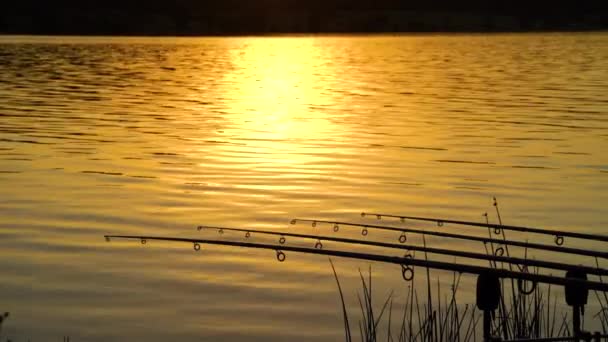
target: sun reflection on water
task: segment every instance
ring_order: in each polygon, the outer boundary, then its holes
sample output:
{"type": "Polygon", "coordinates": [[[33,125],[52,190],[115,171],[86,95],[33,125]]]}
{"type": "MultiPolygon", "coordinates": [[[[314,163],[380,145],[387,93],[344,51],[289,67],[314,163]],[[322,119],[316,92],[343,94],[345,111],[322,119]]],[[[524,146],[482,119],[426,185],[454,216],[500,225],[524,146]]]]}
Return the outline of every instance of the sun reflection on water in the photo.
{"type": "MultiPolygon", "coordinates": [[[[315,110],[312,105],[330,107],[334,101],[334,95],[323,90],[324,80],[322,75],[334,75],[323,47],[316,45],[314,39],[301,40],[286,38],[258,38],[240,42],[238,47],[230,55],[231,68],[223,74],[217,91],[222,93],[225,100],[224,115],[225,124],[219,133],[223,139],[239,144],[238,148],[230,144],[212,146],[217,150],[215,163],[227,165],[247,164],[259,170],[276,171],[282,168],[290,168],[318,162],[323,155],[335,152],[334,147],[323,145],[324,137],[337,131],[348,130],[346,125],[336,126],[336,122],[330,119],[331,113],[326,110],[315,110]]],[[[277,188],[277,184],[269,187],[277,188]]],[[[312,172],[318,174],[319,170],[312,172]]]]}
{"type": "MultiPolygon", "coordinates": [[[[310,105],[326,102],[319,86],[322,82],[317,76],[323,74],[333,74],[326,63],[323,49],[315,45],[313,40],[297,41],[269,40],[263,40],[257,44],[251,44],[234,59],[235,69],[225,77],[238,81],[233,89],[234,101],[231,106],[231,110],[238,115],[236,126],[240,139],[260,141],[295,140],[302,138],[320,137],[322,133],[331,130],[326,112],[308,110],[310,105]]],[[[266,144],[259,147],[268,147],[266,144]]]]}

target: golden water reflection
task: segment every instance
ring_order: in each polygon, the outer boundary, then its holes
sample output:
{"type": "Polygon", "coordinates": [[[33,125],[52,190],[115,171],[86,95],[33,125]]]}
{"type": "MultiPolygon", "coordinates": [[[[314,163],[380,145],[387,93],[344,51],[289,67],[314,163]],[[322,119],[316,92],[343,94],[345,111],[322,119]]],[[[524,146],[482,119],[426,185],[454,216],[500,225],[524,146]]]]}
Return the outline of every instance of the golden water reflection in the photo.
{"type": "MultiPolygon", "coordinates": [[[[278,163],[303,163],[309,154],[301,144],[301,140],[322,142],[324,135],[337,130],[328,113],[310,109],[314,105],[321,106],[333,104],[332,95],[324,93],[323,75],[335,75],[335,70],[329,65],[324,47],[316,45],[314,40],[264,39],[246,44],[240,52],[231,56],[233,68],[222,76],[227,87],[223,89],[232,119],[230,127],[225,133],[235,139],[247,142],[248,146],[262,155],[272,150],[290,152],[286,159],[274,161],[278,163]]],[[[260,156],[260,162],[265,163],[264,157],[260,156]]],[[[340,129],[349,130],[348,126],[340,129]]]]}
{"type": "MultiPolygon", "coordinates": [[[[217,232],[196,232],[198,224],[234,226],[332,235],[331,226],[288,226],[292,217],[310,217],[362,222],[361,210],[480,221],[497,195],[506,223],[602,233],[606,223],[608,148],[605,94],[608,46],[606,33],[584,35],[547,35],[355,37],[252,37],[180,39],[63,38],[60,44],[40,38],[38,42],[0,44],[3,71],[0,75],[0,184],[0,269],[4,270],[0,301],[18,316],[10,333],[29,332],[13,340],[43,340],[68,333],[92,341],[145,340],[309,340],[336,341],[342,334],[337,292],[326,259],[289,253],[285,263],[277,263],[273,252],[208,247],[196,255],[190,245],[104,243],[102,234],[142,234],[218,238],[217,232]],[[112,327],[91,332],[90,326],[112,327]]],[[[399,268],[373,265],[379,289],[403,289],[399,268]]],[[[342,260],[336,262],[346,290],[351,294],[360,288],[357,270],[368,265],[342,260]]],[[[428,238],[430,246],[479,251],[480,245],[428,238]]],[[[463,301],[471,298],[472,278],[463,279],[463,301]]],[[[370,240],[396,241],[397,236],[370,233],[370,240]]],[[[340,236],[361,238],[360,231],[343,231],[340,236]]],[[[244,236],[225,234],[222,238],[241,240],[244,236]]],[[[256,236],[256,241],[277,242],[256,236]]],[[[308,246],[304,240],[288,242],[308,246]]]]}

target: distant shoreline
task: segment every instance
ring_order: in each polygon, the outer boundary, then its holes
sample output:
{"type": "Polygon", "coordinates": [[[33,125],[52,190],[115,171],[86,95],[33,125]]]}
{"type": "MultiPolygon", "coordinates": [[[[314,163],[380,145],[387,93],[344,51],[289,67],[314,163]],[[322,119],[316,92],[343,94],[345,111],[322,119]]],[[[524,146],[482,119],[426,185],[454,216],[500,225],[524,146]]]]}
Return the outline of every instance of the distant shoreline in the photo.
{"type": "Polygon", "coordinates": [[[495,35],[540,34],[579,34],[608,33],[608,27],[607,29],[585,30],[546,30],[542,31],[538,30],[532,31],[430,31],[426,32],[414,31],[392,32],[316,32],[312,33],[292,32],[259,32],[228,34],[183,34],[179,35],[171,34],[152,34],[148,35],[136,34],[102,34],[68,33],[56,34],[48,33],[10,33],[0,32],[0,37],[31,37],[42,38],[47,37],[51,38],[64,37],[72,38],[76,37],[91,38],[183,38],[246,37],[322,37],[326,36],[330,37],[375,36],[409,36],[462,35],[495,35]]]}
{"type": "Polygon", "coordinates": [[[214,9],[198,7],[191,3],[192,8],[181,8],[176,5],[167,4],[167,8],[130,8],[126,7],[90,8],[80,6],[60,7],[22,7],[8,8],[0,14],[0,34],[115,36],[213,36],[309,34],[349,34],[480,33],[584,32],[608,30],[608,22],[604,11],[586,9],[570,10],[566,8],[547,10],[528,11],[523,9],[498,11],[479,10],[459,11],[420,9],[378,9],[374,10],[335,8],[249,8],[241,7],[214,9]]]}

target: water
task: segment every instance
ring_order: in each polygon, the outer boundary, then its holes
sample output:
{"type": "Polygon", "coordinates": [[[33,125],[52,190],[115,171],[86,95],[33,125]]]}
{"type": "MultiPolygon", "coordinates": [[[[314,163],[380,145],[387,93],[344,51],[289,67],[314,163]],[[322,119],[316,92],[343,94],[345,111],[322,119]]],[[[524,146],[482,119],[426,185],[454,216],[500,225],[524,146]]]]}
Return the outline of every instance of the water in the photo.
{"type": "MultiPolygon", "coordinates": [[[[326,258],[287,253],[286,263],[276,263],[274,252],[205,246],[196,254],[188,244],[104,242],[103,233],[139,234],[218,238],[216,232],[195,230],[199,223],[312,233],[310,226],[288,227],[293,216],[370,222],[358,213],[368,211],[480,220],[486,211],[495,222],[491,196],[497,196],[503,218],[508,223],[605,234],[608,185],[608,33],[587,34],[370,36],[358,37],[130,38],[0,37],[0,183],[0,310],[12,312],[2,332],[15,340],[47,340],[69,335],[76,341],[196,341],[200,340],[233,341],[338,340],[343,332],[337,289],[326,258]]],[[[398,267],[373,265],[379,299],[394,288],[399,302],[403,285],[398,267]]],[[[349,301],[356,306],[358,267],[367,268],[367,263],[335,260],[349,301]]],[[[430,238],[426,242],[438,246],[482,251],[480,245],[430,238]]],[[[551,237],[511,236],[551,243],[551,237]]],[[[396,238],[374,232],[367,239],[396,238]]],[[[242,235],[226,234],[220,238],[242,240],[242,235]]],[[[357,231],[343,232],[341,236],[361,237],[357,231]]],[[[331,226],[321,226],[319,232],[331,233],[331,226]]],[[[485,232],[449,227],[467,233],[485,232]]],[[[472,299],[466,287],[462,298],[472,299]]],[[[275,242],[255,235],[256,241],[275,242]]]]}

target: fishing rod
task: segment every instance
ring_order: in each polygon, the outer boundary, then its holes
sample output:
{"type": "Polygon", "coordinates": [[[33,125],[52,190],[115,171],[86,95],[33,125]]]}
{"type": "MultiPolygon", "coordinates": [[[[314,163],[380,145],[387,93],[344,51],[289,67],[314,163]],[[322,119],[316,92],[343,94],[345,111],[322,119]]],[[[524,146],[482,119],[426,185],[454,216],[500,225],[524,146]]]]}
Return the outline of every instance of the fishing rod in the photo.
{"type": "Polygon", "coordinates": [[[401,265],[404,279],[408,281],[413,280],[414,271],[412,267],[418,266],[433,269],[478,275],[483,274],[491,274],[501,278],[509,278],[536,283],[541,283],[566,286],[578,286],[585,289],[608,292],[608,284],[571,277],[558,277],[550,275],[512,271],[504,269],[497,269],[481,266],[417,259],[409,256],[401,257],[343,251],[292,246],[244,242],[224,241],[200,239],[153,236],[115,235],[104,235],[107,242],[113,239],[120,239],[139,240],[144,245],[149,241],[183,242],[193,244],[194,251],[200,251],[202,244],[272,250],[276,251],[278,262],[283,262],[287,259],[284,251],[331,256],[378,262],[401,265]],[[412,275],[406,277],[406,274],[412,275]]]}
{"type": "Polygon", "coordinates": [[[370,213],[362,212],[361,217],[370,216],[374,216],[379,220],[385,217],[400,219],[402,223],[406,220],[433,222],[441,227],[445,224],[454,224],[474,227],[487,228],[493,228],[498,235],[502,229],[506,230],[555,236],[555,243],[560,246],[564,243],[564,237],[568,237],[589,240],[608,242],[608,236],[604,235],[573,232],[568,232],[550,229],[496,224],[457,220],[438,218],[411,216],[397,215],[377,213],[370,213]]]}
{"type": "Polygon", "coordinates": [[[406,239],[405,235],[400,236],[399,241],[402,244],[398,244],[334,237],[276,232],[261,230],[237,228],[218,226],[198,226],[196,230],[200,231],[204,229],[215,229],[220,235],[227,231],[238,232],[245,233],[245,238],[250,238],[252,234],[257,234],[273,236],[280,236],[279,243],[284,244],[287,237],[316,240],[315,249],[322,249],[323,245],[320,241],[330,241],[342,243],[365,245],[369,246],[399,249],[424,252],[468,258],[502,262],[518,265],[554,269],[566,271],[575,269],[580,270],[588,274],[599,275],[608,275],[608,270],[600,268],[538,260],[479,253],[452,250],[429,247],[424,247],[406,244],[406,239]]]}
{"type": "MultiPolygon", "coordinates": [[[[340,226],[362,227],[361,235],[368,236],[368,229],[374,229],[399,232],[404,233],[409,233],[435,236],[487,243],[494,243],[509,246],[514,246],[532,249],[542,250],[595,257],[608,259],[608,252],[603,252],[570,247],[556,246],[525,242],[513,240],[485,238],[481,237],[450,233],[433,231],[427,231],[419,229],[390,227],[378,225],[360,224],[346,222],[311,219],[294,219],[290,222],[293,226],[298,222],[310,222],[314,228],[319,223],[334,224],[334,231],[337,232],[340,226]]],[[[500,246],[494,253],[501,255],[505,252],[500,246]]]]}

